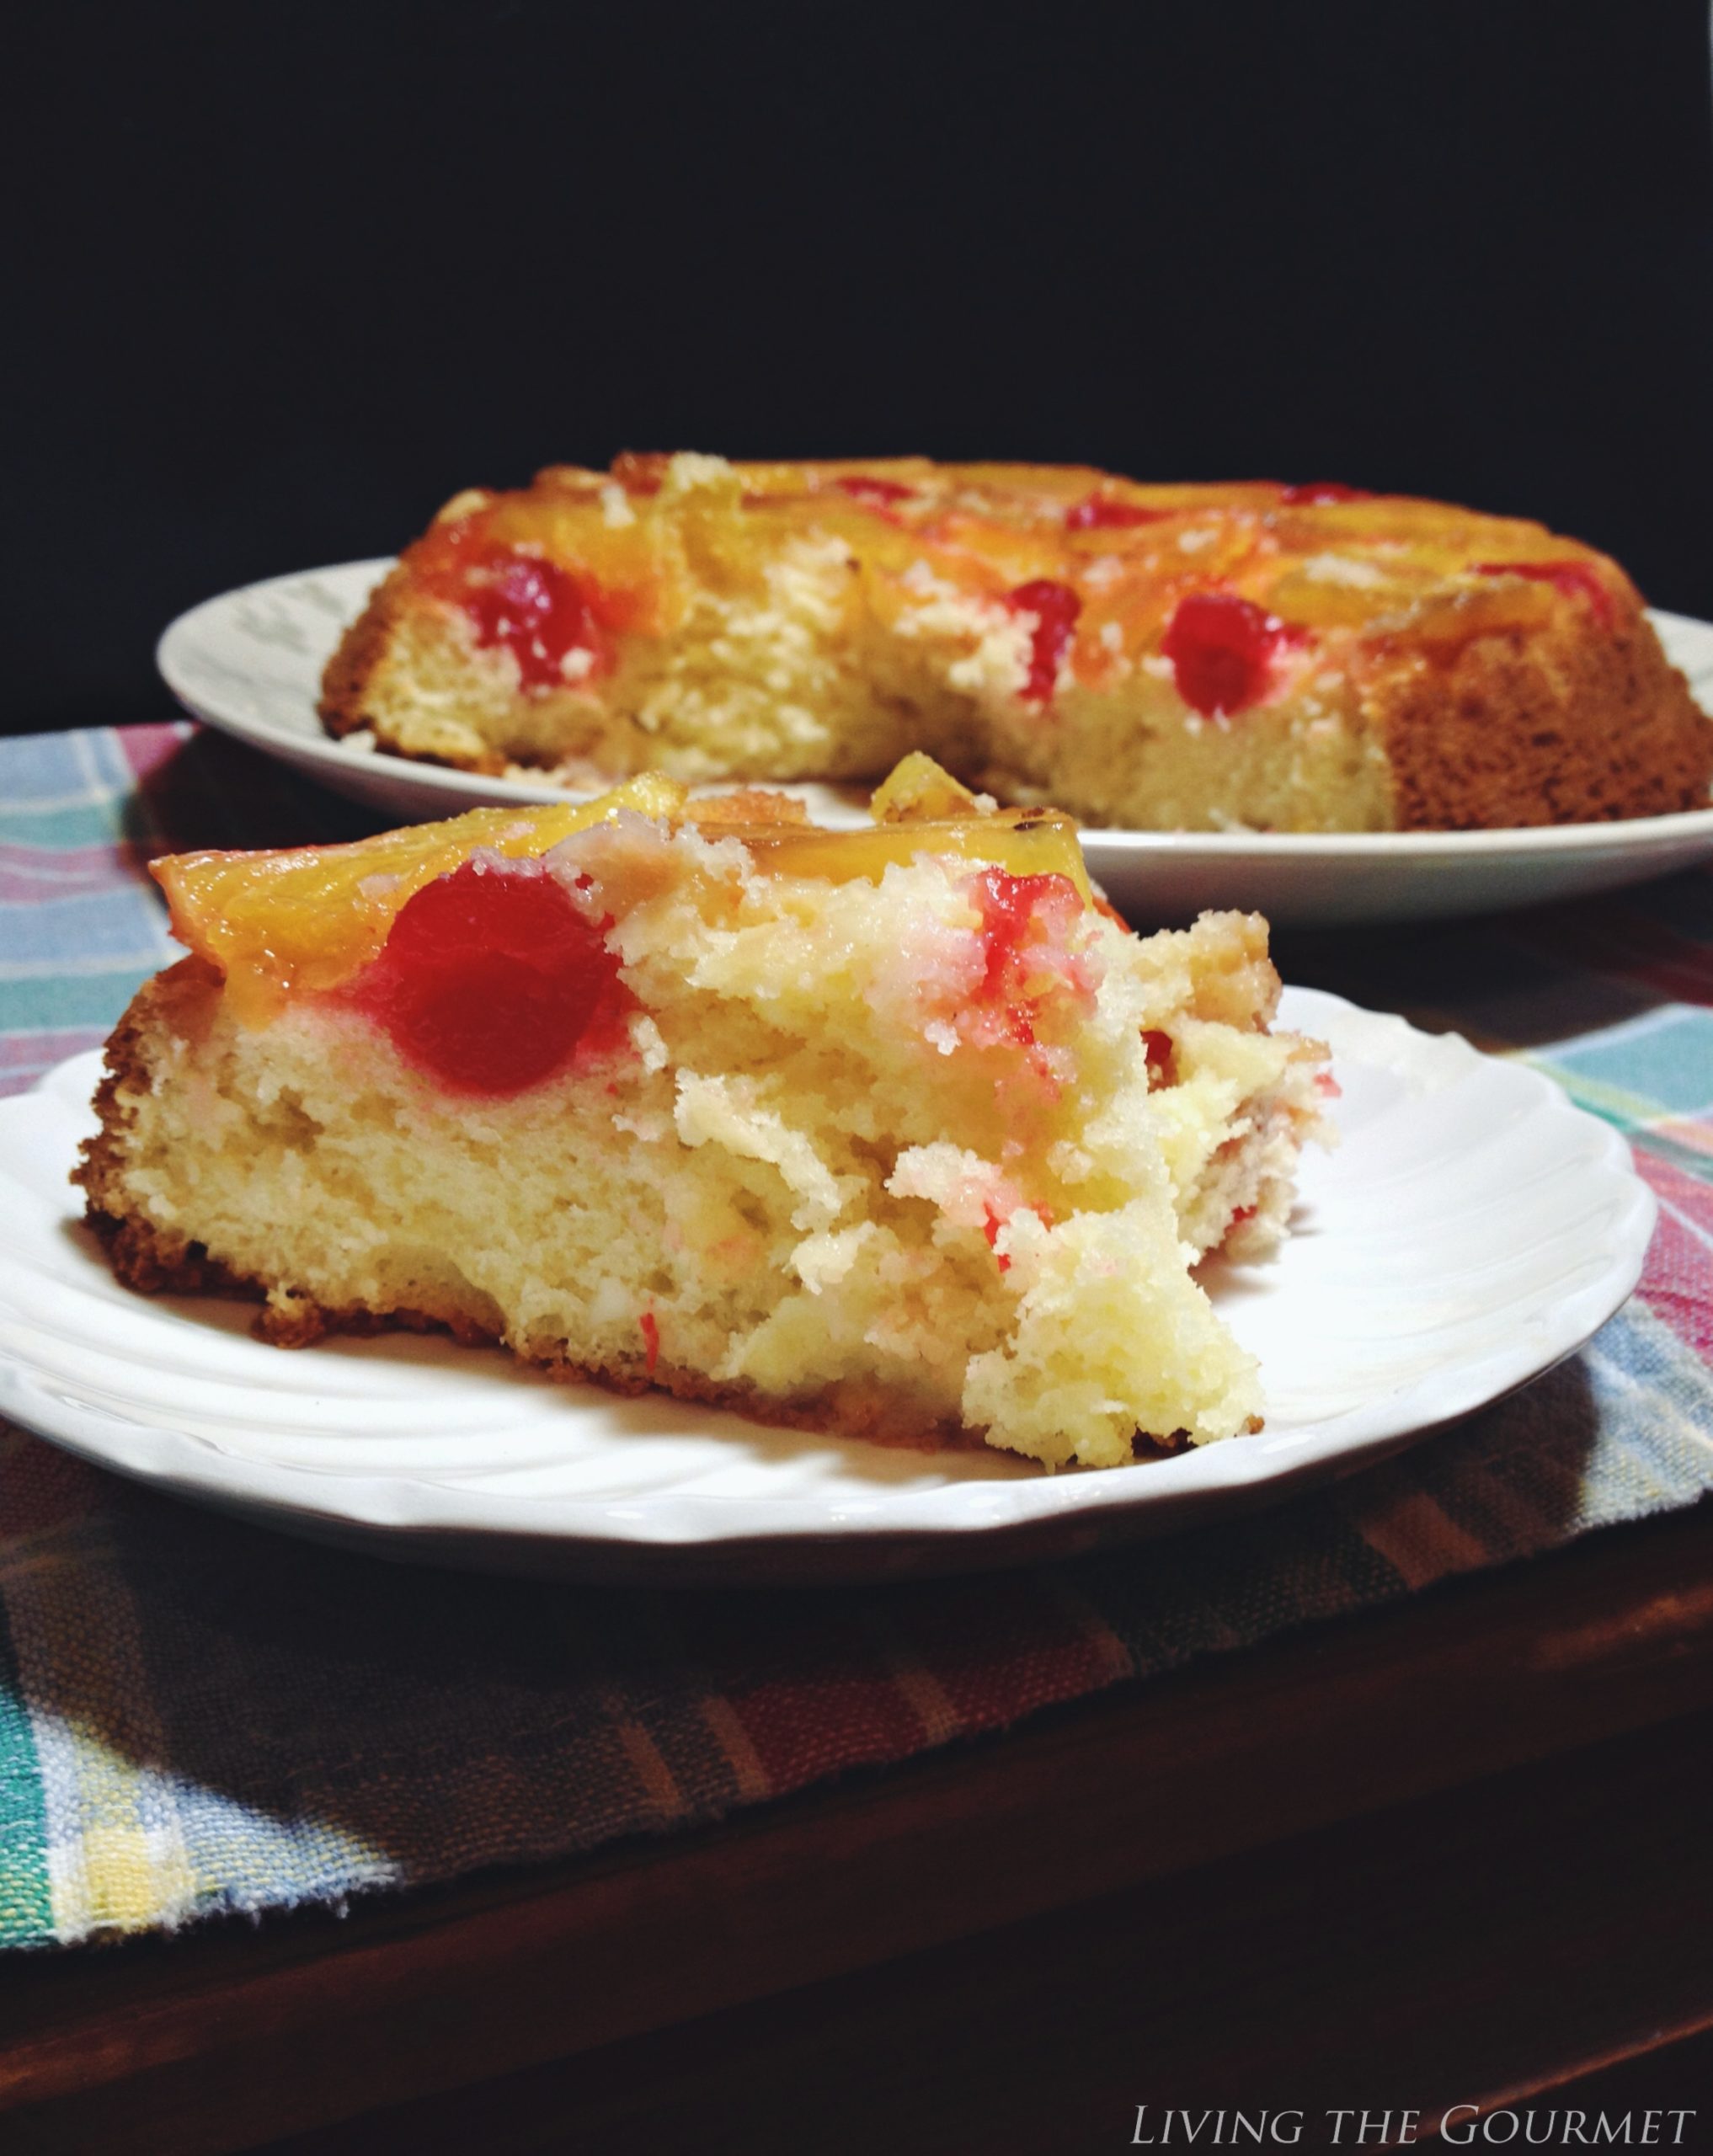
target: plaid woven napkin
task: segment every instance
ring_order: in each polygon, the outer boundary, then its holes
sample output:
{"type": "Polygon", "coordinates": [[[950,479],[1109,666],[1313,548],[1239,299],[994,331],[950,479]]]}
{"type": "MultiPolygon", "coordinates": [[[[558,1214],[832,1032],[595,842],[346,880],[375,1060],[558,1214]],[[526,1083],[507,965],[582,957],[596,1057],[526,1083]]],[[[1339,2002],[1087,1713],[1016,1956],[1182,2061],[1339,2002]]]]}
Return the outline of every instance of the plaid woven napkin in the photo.
{"type": "MultiPolygon", "coordinates": [[[[1582,1353],[1524,1392],[1387,1464],[1260,1515],[1126,1550],[1006,1576],[803,1593],[637,1593],[429,1573],[322,1550],[149,1493],[0,1424],[0,1944],[40,1946],[422,1883],[711,1818],[861,1765],[883,1765],[1072,1698],[1320,1618],[1397,1598],[1449,1575],[1552,1549],[1602,1525],[1694,1503],[1713,1481],[1713,874],[1694,873],[1614,899],[1473,925],[1281,939],[1283,971],[1531,1059],[1628,1135],[1662,1212],[1641,1294],[1582,1353]]],[[[58,1060],[101,1039],[135,985],[171,953],[141,862],[162,845],[279,843],[352,835],[365,820],[215,736],[163,726],[0,741],[0,1089],[19,1091],[58,1060]]]]}

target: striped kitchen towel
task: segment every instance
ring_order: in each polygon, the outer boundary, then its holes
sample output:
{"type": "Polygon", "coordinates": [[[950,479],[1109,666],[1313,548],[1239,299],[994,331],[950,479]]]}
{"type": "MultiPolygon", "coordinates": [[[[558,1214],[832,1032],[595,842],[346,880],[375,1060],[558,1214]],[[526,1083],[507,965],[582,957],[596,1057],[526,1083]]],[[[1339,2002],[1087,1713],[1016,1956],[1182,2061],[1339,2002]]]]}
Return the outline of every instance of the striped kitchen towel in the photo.
{"type": "MultiPolygon", "coordinates": [[[[1140,1547],[1015,1574],[797,1594],[699,1593],[584,1589],[414,1571],[306,1545],[152,1494],[0,1424],[0,1944],[58,1945],[446,1880],[488,1865],[558,1857],[627,1834],[699,1822],[862,1765],[877,1769],[1107,1686],[1561,1545],[1603,1525],[1695,1503],[1713,1481],[1713,879],[1699,871],[1614,899],[1475,924],[1281,938],[1284,972],[1531,1059],[1625,1133],[1662,1209],[1641,1293],[1582,1353],[1521,1394],[1395,1460],[1262,1514],[1140,1547]]],[[[0,1090],[20,1090],[58,1060],[101,1039],[136,985],[172,953],[143,862],[165,845],[257,844],[352,835],[365,819],[217,737],[170,725],[0,741],[0,1090]]]]}

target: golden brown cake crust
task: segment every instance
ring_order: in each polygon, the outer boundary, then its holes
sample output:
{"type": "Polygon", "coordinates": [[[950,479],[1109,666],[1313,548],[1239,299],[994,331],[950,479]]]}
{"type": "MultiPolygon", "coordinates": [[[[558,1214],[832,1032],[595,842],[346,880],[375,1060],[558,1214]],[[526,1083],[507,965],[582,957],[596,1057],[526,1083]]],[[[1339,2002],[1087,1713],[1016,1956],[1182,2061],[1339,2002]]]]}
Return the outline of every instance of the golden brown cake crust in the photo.
{"type": "MultiPolygon", "coordinates": [[[[164,1002],[188,988],[205,995],[220,986],[220,974],[205,961],[192,956],[145,982],[134,995],[105,1045],[104,1073],[92,1104],[100,1125],[96,1135],[84,1141],[70,1181],[86,1193],[86,1221],[103,1238],[116,1273],[129,1284],[149,1293],[169,1285],[165,1270],[158,1278],[150,1277],[151,1265],[158,1262],[158,1239],[132,1209],[124,1189],[125,1140],[131,1117],[121,1097],[123,1089],[147,1085],[147,1068],[144,1049],[151,1026],[159,1022],[164,1002]]],[[[200,1284],[188,1278],[182,1283],[188,1293],[200,1284]]]]}
{"type": "MultiPolygon", "coordinates": [[[[324,670],[318,714],[328,734],[339,739],[368,728],[372,723],[366,707],[375,678],[407,618],[411,583],[408,570],[397,567],[373,592],[361,616],[348,628],[324,670]]],[[[456,766],[488,776],[504,775],[507,768],[506,758],[496,751],[458,758],[456,766]]],[[[409,760],[441,765],[452,760],[418,750],[409,760]]],[[[397,755],[403,752],[384,738],[377,738],[375,746],[380,754],[397,755]]]]}
{"type": "Polygon", "coordinates": [[[328,733],[339,739],[365,727],[364,701],[370,679],[398,627],[402,611],[399,599],[409,583],[403,570],[395,568],[373,592],[362,614],[347,630],[324,672],[319,714],[328,733]]]}
{"type": "Polygon", "coordinates": [[[1638,611],[1607,637],[1583,637],[1561,625],[1532,636],[1484,637],[1467,643],[1449,665],[1417,659],[1394,674],[1374,701],[1393,775],[1397,830],[1456,830],[1579,823],[1654,815],[1706,806],[1712,721],[1702,712],[1638,611]]]}

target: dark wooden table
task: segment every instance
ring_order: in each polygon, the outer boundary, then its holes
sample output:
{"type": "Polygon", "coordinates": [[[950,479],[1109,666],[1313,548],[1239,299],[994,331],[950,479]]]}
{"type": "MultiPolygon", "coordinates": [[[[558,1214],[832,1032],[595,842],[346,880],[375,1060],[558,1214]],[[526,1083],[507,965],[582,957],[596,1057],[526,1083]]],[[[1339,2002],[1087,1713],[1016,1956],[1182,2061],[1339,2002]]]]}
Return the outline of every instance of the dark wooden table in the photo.
{"type": "Polygon", "coordinates": [[[1713,1506],[1593,1537],[1555,1556],[1442,1585],[1397,1608],[1315,1628],[1102,1696],[1002,1736],[682,1835],[356,1908],[55,1956],[15,1956],[0,1970],[0,2152],[286,2150],[1096,2151],[1134,2146],[1174,2106],[1303,2111],[1300,2147],[1332,2146],[1332,2110],[1353,2109],[1420,2112],[1419,2138],[1448,2105],[1502,2107],[1633,2114],[1706,2100],[1676,2146],[1713,2148],[1713,1506]]]}

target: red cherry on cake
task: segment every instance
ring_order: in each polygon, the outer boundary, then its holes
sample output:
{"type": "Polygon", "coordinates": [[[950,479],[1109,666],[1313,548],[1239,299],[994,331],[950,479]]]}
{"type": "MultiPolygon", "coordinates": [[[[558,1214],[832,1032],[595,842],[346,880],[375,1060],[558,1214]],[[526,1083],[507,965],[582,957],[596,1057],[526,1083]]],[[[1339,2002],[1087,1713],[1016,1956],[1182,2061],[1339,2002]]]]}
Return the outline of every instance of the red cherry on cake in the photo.
{"type": "Polygon", "coordinates": [[[1179,693],[1193,708],[1206,716],[1229,716],[1262,702],[1273,686],[1274,661],[1280,649],[1302,640],[1304,634],[1249,600],[1227,592],[1191,593],[1179,601],[1166,630],[1161,649],[1171,663],[1179,693]]]}
{"type": "Polygon", "coordinates": [[[1045,702],[1050,700],[1056,686],[1060,665],[1070,646],[1081,608],[1081,598],[1069,585],[1043,578],[1019,585],[1007,595],[1007,603],[1014,611],[1035,616],[1026,683],[1020,693],[1025,701],[1045,702]]]}
{"type": "Polygon", "coordinates": [[[467,590],[462,603],[475,629],[477,643],[483,648],[502,647],[512,652],[526,687],[545,688],[565,686],[564,659],[574,651],[585,651],[596,657],[601,648],[599,629],[588,594],[579,579],[555,563],[534,556],[505,552],[487,563],[467,590]]]}
{"type": "Polygon", "coordinates": [[[471,861],[416,892],[399,912],[383,950],[359,980],[355,997],[384,1026],[401,1054],[450,1091],[504,1097],[544,1081],[584,1055],[610,1051],[623,1040],[623,1017],[632,1001],[618,979],[618,959],[606,946],[601,928],[586,920],[562,885],[538,866],[494,867],[471,861]]]}
{"type": "Polygon", "coordinates": [[[1139,527],[1169,518],[1173,512],[1127,504],[1096,494],[1075,504],[1066,511],[1065,523],[1067,531],[1139,527]]]}
{"type": "Polygon", "coordinates": [[[915,499],[919,490],[907,484],[871,475],[848,475],[839,478],[836,483],[840,489],[864,505],[884,510],[900,501],[915,499]]]}
{"type": "Polygon", "coordinates": [[[1061,952],[1068,924],[1081,918],[1081,897],[1068,878],[1051,872],[1017,876],[995,866],[982,870],[966,887],[979,912],[984,974],[972,1000],[974,1006],[1003,1016],[1003,1034],[1019,1046],[1033,1046],[1036,1037],[1031,1006],[1041,993],[1044,978],[1075,985],[1081,977],[1052,963],[1053,953],[1061,952]]]}

